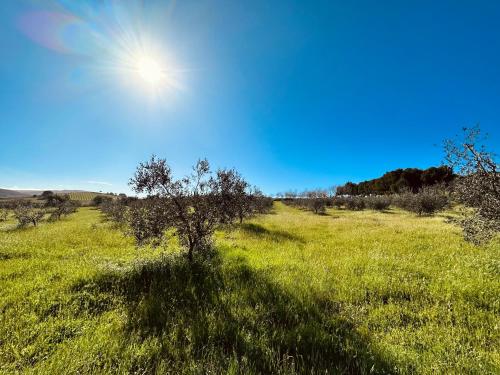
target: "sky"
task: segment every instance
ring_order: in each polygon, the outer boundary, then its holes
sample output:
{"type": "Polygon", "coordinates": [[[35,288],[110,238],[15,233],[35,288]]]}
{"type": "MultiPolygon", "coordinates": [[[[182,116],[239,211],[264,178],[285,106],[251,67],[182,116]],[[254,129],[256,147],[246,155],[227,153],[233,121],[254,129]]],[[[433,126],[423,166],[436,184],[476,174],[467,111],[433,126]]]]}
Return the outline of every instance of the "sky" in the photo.
{"type": "Polygon", "coordinates": [[[166,159],[178,177],[187,174],[197,159],[207,157],[213,167],[235,167],[248,181],[270,194],[292,189],[301,190],[375,178],[392,169],[413,167],[425,168],[443,163],[442,141],[460,133],[462,127],[478,124],[490,135],[488,146],[497,152],[500,142],[500,1],[348,1],[180,0],[176,1],[46,0],[1,0],[0,17],[0,187],[23,189],[74,189],[131,193],[127,183],[138,163],[154,154],[166,159]]]}

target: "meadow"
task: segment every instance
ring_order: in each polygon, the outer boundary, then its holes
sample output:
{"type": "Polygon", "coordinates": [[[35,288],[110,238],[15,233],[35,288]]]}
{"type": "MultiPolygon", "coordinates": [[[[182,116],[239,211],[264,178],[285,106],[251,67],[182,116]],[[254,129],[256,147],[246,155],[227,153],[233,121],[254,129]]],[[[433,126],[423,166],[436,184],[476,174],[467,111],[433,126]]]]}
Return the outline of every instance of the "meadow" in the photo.
{"type": "Polygon", "coordinates": [[[54,223],[43,223],[37,228],[16,229],[14,220],[0,223],[0,373],[80,373],[170,373],[174,374],[303,373],[500,374],[500,243],[498,239],[482,247],[476,247],[464,241],[460,229],[447,221],[450,211],[431,217],[420,217],[394,208],[384,212],[329,209],[323,216],[275,202],[272,213],[247,220],[242,224],[216,233],[215,252],[210,260],[197,260],[191,265],[177,255],[179,247],[173,240],[163,249],[137,248],[133,240],[93,208],[81,207],[77,213],[54,223]]]}

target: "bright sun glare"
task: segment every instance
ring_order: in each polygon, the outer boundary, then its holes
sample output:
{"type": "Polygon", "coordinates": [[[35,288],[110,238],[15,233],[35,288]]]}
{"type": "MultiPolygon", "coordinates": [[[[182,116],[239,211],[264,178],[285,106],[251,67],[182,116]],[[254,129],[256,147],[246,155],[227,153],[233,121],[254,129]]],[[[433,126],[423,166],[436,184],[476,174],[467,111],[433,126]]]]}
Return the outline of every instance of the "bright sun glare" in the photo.
{"type": "Polygon", "coordinates": [[[165,72],[160,62],[149,56],[143,56],[137,59],[136,68],[138,74],[141,79],[152,88],[158,89],[161,86],[165,79],[165,72]]]}

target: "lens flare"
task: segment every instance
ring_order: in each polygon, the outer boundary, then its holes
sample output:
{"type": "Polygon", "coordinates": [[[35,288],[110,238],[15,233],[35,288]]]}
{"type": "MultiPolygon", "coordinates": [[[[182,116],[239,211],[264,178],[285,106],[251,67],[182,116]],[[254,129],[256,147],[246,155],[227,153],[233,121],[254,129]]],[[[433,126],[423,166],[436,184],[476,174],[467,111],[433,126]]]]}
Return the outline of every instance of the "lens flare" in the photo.
{"type": "MultiPolygon", "coordinates": [[[[62,54],[80,56],[79,60],[74,60],[74,69],[79,71],[86,70],[86,77],[93,77],[93,83],[99,85],[108,84],[112,78],[121,85],[125,85],[125,91],[136,93],[142,91],[135,89],[140,87],[156,95],[163,93],[183,90],[181,75],[187,71],[178,67],[162,38],[165,18],[160,25],[150,22],[153,18],[147,11],[142,1],[112,1],[86,6],[82,3],[59,0],[58,7],[46,10],[27,12],[18,18],[18,27],[26,36],[36,43],[48,49],[62,54]]],[[[151,13],[159,14],[158,9],[154,12],[150,9],[151,13]]]]}

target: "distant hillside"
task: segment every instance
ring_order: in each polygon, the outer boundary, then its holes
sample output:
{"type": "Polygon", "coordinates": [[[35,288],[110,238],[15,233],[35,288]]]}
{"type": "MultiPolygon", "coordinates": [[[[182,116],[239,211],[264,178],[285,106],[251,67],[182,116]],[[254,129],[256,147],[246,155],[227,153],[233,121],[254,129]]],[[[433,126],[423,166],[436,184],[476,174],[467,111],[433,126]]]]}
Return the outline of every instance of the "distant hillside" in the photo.
{"type": "Polygon", "coordinates": [[[20,198],[29,196],[29,194],[28,193],[24,193],[13,190],[4,189],[0,189],[0,198],[20,198]]]}
{"type": "MultiPolygon", "coordinates": [[[[81,190],[50,190],[56,194],[68,194],[72,200],[84,201],[88,201],[92,200],[95,196],[100,195],[109,195],[106,194],[81,190]]],[[[24,198],[31,197],[34,195],[41,195],[43,192],[43,190],[18,190],[0,189],[0,198],[24,198]]]]}

